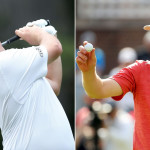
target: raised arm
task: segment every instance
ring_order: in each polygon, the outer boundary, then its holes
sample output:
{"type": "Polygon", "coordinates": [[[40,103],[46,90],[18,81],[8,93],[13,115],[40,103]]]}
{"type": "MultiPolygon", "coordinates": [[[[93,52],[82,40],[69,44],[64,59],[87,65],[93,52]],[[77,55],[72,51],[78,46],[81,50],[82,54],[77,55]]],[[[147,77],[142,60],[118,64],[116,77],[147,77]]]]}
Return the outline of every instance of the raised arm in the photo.
{"type": "Polygon", "coordinates": [[[27,42],[32,45],[40,45],[44,46],[47,50],[48,54],[48,64],[55,60],[55,59],[59,57],[62,52],[62,47],[59,41],[55,36],[51,35],[42,29],[42,28],[35,26],[31,27],[26,27],[20,28],[20,29],[15,31],[16,34],[20,37],[27,42]]]}
{"type": "Polygon", "coordinates": [[[36,26],[32,26],[34,27],[26,27],[20,28],[20,29],[15,31],[16,34],[24,40],[28,42],[29,44],[34,45],[39,45],[43,46],[47,49],[48,55],[48,72],[46,77],[50,84],[56,95],[58,95],[60,90],[62,78],[62,69],[61,58],[60,56],[62,52],[62,47],[59,41],[55,36],[51,35],[42,29],[36,26]]]}
{"type": "MultiPolygon", "coordinates": [[[[78,55],[76,59],[78,66],[82,73],[82,78],[83,86],[88,96],[92,98],[96,98],[99,99],[108,97],[117,96],[121,95],[123,92],[119,84],[115,81],[111,79],[102,79],[97,75],[96,70],[96,61],[95,50],[94,48],[91,52],[87,52],[83,46],[80,46],[79,49],[80,51],[76,54],[78,55]]],[[[83,45],[87,44],[86,40],[83,44],[83,45]]]]}

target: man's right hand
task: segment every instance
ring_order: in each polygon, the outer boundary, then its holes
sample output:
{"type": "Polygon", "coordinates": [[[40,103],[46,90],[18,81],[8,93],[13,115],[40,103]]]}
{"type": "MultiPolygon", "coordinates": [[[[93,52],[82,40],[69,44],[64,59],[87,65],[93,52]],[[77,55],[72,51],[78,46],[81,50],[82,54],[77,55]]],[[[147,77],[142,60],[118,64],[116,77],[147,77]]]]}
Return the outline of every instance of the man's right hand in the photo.
{"type": "MultiPolygon", "coordinates": [[[[94,71],[96,66],[96,61],[95,50],[94,48],[91,52],[87,52],[84,47],[85,46],[79,46],[79,51],[77,53],[76,61],[80,70],[83,72],[85,72],[94,71]]],[[[83,45],[85,45],[89,42],[85,41],[84,40],[83,45]]]]}
{"type": "MultiPolygon", "coordinates": [[[[87,52],[83,46],[80,46],[79,49],[80,51],[76,54],[78,55],[76,59],[76,61],[80,70],[82,71],[82,80],[83,86],[88,96],[92,98],[100,99],[114,96],[118,96],[122,94],[123,92],[119,84],[114,80],[107,78],[109,79],[102,79],[97,75],[96,70],[96,59],[95,50],[94,48],[91,52],[87,52]]],[[[89,42],[86,41],[82,44],[85,45],[89,42]]]]}
{"type": "Polygon", "coordinates": [[[48,53],[48,64],[50,63],[60,56],[62,52],[62,48],[61,44],[58,39],[54,36],[48,33],[43,29],[39,27],[35,26],[31,27],[26,27],[20,28],[20,29],[15,31],[16,35],[17,35],[22,39],[29,43],[30,44],[35,46],[36,45],[40,45],[45,47],[48,53]]]}
{"type": "Polygon", "coordinates": [[[22,39],[28,42],[29,44],[34,45],[40,45],[42,41],[42,39],[49,33],[47,33],[41,28],[36,26],[30,27],[26,27],[26,26],[22,28],[19,28],[21,29],[15,31],[16,35],[17,35],[22,39]]]}

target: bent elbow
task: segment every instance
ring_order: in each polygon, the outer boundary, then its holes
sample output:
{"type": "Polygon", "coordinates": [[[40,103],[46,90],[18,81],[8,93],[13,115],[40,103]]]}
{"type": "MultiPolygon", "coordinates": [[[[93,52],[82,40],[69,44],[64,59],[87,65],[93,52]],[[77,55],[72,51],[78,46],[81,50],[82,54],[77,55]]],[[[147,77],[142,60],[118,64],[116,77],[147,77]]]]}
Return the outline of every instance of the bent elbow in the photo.
{"type": "Polygon", "coordinates": [[[57,89],[53,92],[57,95],[55,96],[59,96],[60,92],[60,87],[59,89],[57,89]]]}
{"type": "Polygon", "coordinates": [[[56,96],[58,96],[60,93],[61,85],[62,84],[57,81],[55,82],[54,80],[52,83],[51,81],[51,86],[56,96]]]}
{"type": "Polygon", "coordinates": [[[55,88],[54,86],[53,90],[56,96],[58,96],[60,93],[60,89],[61,87],[60,86],[55,84],[55,88]]]}
{"type": "Polygon", "coordinates": [[[52,89],[56,96],[58,96],[60,93],[61,86],[61,82],[55,81],[51,79],[47,78],[47,80],[49,83],[52,89]]]}
{"type": "Polygon", "coordinates": [[[49,43],[47,47],[46,46],[48,53],[48,64],[49,64],[60,56],[63,50],[62,49],[61,43],[57,40],[56,39],[53,43],[49,43]]]}
{"type": "Polygon", "coordinates": [[[59,56],[63,53],[61,52],[63,52],[61,43],[58,41],[58,43],[57,41],[55,45],[55,49],[58,57],[59,56]]]}

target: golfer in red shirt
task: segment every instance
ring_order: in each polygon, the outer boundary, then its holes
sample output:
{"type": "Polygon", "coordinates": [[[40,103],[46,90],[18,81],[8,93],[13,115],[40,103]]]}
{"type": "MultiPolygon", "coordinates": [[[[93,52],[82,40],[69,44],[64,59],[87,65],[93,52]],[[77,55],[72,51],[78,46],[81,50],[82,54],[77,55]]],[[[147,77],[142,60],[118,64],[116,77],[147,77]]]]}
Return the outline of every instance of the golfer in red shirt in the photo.
{"type": "MultiPolygon", "coordinates": [[[[115,75],[111,77],[106,79],[102,79],[97,75],[96,70],[96,61],[95,50],[94,48],[91,52],[87,52],[83,46],[80,46],[79,49],[80,50],[77,54],[76,63],[77,61],[78,66],[82,73],[82,78],[83,86],[88,96],[92,98],[100,99],[109,97],[113,97],[114,100],[121,100],[124,95],[129,91],[133,93],[134,97],[135,118],[135,122],[133,146],[133,150],[150,150],[150,61],[141,61],[143,60],[138,61],[127,67],[122,69],[120,72],[115,75]]],[[[83,45],[87,44],[86,40],[83,44],[83,45]]]]}

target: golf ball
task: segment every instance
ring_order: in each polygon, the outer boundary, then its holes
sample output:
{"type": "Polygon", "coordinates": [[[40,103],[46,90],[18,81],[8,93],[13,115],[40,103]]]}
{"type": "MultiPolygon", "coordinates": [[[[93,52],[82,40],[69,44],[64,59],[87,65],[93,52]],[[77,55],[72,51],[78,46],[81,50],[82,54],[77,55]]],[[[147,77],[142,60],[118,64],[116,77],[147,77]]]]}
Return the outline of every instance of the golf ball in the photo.
{"type": "Polygon", "coordinates": [[[86,50],[87,51],[89,52],[92,51],[93,47],[94,46],[90,43],[87,43],[84,47],[86,50]]]}

